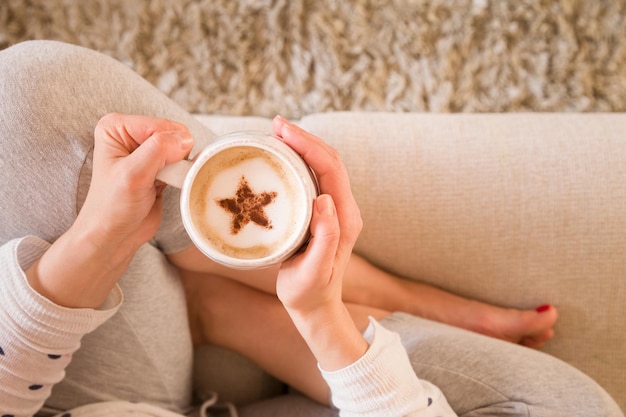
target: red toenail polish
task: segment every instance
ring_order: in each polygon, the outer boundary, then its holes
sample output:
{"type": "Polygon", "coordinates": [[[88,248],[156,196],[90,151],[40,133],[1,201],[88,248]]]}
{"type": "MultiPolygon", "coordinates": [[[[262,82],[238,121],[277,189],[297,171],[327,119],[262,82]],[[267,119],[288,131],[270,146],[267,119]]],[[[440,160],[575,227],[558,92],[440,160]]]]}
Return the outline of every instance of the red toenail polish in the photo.
{"type": "Polygon", "coordinates": [[[545,312],[545,311],[549,310],[551,306],[548,304],[544,304],[546,305],[542,305],[536,308],[536,311],[539,313],[545,312]]]}

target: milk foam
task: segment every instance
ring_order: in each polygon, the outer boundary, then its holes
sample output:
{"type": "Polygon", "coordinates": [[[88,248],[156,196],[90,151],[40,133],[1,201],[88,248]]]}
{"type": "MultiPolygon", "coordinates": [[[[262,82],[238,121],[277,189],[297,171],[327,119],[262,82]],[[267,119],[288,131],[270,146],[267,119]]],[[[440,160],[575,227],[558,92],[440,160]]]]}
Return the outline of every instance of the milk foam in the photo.
{"type": "Polygon", "coordinates": [[[274,169],[268,165],[265,159],[255,158],[240,163],[217,174],[207,192],[206,199],[207,204],[206,209],[207,223],[224,241],[227,245],[239,248],[247,248],[257,246],[271,246],[287,238],[294,225],[290,221],[294,215],[294,209],[288,195],[294,191],[289,190],[284,182],[274,169]],[[242,177],[246,180],[253,192],[257,194],[264,192],[276,192],[276,198],[262,209],[270,220],[271,228],[266,228],[252,221],[247,223],[238,233],[233,233],[231,229],[233,215],[218,204],[221,199],[234,198],[242,177]]]}
{"type": "Polygon", "coordinates": [[[205,240],[218,250],[226,255],[241,259],[266,257],[286,246],[291,246],[299,238],[298,231],[308,221],[306,212],[303,208],[304,204],[310,204],[298,181],[297,176],[272,156],[259,149],[249,149],[241,147],[224,150],[204,167],[198,176],[204,176],[204,180],[197,181],[200,191],[196,195],[203,201],[197,201],[200,215],[196,220],[197,225],[203,230],[205,240]],[[264,227],[251,221],[234,234],[232,228],[233,214],[219,203],[225,199],[234,199],[243,177],[254,194],[275,193],[273,200],[263,207],[264,214],[270,221],[271,227],[264,227]]]}

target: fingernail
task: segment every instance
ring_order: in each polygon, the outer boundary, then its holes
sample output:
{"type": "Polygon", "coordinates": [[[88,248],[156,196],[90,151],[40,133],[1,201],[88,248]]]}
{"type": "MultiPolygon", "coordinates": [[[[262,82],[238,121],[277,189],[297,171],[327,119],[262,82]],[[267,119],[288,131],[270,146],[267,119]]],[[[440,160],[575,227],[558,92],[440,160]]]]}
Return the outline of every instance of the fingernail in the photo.
{"type": "Polygon", "coordinates": [[[550,309],[552,307],[548,304],[544,304],[536,308],[536,312],[539,313],[541,313],[546,311],[550,309]]]}
{"type": "Polygon", "coordinates": [[[174,131],[171,135],[175,136],[181,149],[185,149],[185,150],[189,148],[193,145],[193,138],[188,132],[178,131],[174,131]]]}
{"type": "Polygon", "coordinates": [[[322,194],[317,198],[317,202],[316,206],[319,214],[329,216],[334,216],[335,210],[334,204],[333,200],[331,196],[326,194],[322,194]]]}
{"type": "Polygon", "coordinates": [[[290,131],[291,131],[291,126],[289,124],[285,123],[281,128],[281,135],[284,136],[290,131]]]}

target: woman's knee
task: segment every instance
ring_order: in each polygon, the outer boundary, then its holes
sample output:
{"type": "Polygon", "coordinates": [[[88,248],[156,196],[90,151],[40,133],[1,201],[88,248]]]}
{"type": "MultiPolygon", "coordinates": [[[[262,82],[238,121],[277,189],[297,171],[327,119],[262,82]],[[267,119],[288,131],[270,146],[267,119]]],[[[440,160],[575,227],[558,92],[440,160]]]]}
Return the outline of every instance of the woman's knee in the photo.
{"type": "Polygon", "coordinates": [[[54,148],[56,142],[65,146],[68,136],[75,140],[83,141],[86,147],[91,147],[94,126],[103,114],[96,110],[99,102],[96,92],[99,81],[107,72],[104,62],[110,59],[98,53],[79,46],[53,41],[28,41],[15,45],[0,52],[0,83],[3,93],[3,101],[0,105],[0,118],[10,134],[3,134],[2,141],[28,140],[30,145],[36,146],[44,140],[46,149],[54,148]]]}
{"type": "Polygon", "coordinates": [[[80,85],[81,77],[77,70],[84,66],[82,62],[92,60],[93,52],[81,47],[65,43],[53,41],[38,40],[18,43],[0,52],[0,82],[6,89],[4,91],[16,95],[11,97],[16,101],[27,100],[33,105],[45,102],[46,96],[57,89],[61,84],[68,94],[72,84],[80,85]]]}
{"type": "Polygon", "coordinates": [[[54,240],[70,226],[74,220],[78,209],[78,193],[84,194],[88,185],[90,171],[88,159],[92,148],[94,119],[84,107],[73,103],[72,86],[82,80],[72,77],[69,68],[82,57],[84,49],[74,46],[56,42],[40,41],[30,41],[13,46],[0,52],[0,88],[3,92],[3,99],[0,105],[0,124],[4,127],[0,133],[0,145],[3,151],[0,157],[0,164],[3,168],[0,174],[0,197],[3,202],[4,221],[0,229],[0,243],[32,233],[50,241],[54,240]]]}

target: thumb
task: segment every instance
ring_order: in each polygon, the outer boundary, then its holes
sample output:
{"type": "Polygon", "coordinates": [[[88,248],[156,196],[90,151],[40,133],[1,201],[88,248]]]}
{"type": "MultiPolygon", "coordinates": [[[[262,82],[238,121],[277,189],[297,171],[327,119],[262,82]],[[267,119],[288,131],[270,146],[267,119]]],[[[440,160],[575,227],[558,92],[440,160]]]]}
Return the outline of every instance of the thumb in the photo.
{"type": "Polygon", "coordinates": [[[148,138],[134,151],[126,158],[129,166],[130,175],[139,181],[151,184],[155,181],[157,173],[167,164],[179,161],[189,154],[193,145],[193,138],[188,131],[166,131],[156,132],[148,138]]]}
{"type": "Polygon", "coordinates": [[[315,208],[311,224],[311,232],[312,236],[306,249],[300,260],[305,268],[310,271],[316,271],[315,275],[330,276],[334,267],[337,250],[340,238],[340,231],[339,224],[333,199],[330,195],[324,194],[318,197],[315,202],[315,208]]]}

